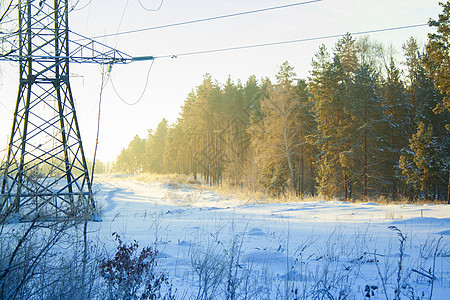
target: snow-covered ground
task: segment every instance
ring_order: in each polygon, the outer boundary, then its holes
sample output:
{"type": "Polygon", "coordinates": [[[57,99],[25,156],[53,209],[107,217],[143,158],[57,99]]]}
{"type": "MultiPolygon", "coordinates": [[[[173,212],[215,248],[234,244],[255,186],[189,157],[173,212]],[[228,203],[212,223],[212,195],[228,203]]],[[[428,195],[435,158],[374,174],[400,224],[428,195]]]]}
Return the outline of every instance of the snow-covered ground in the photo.
{"type": "Polygon", "coordinates": [[[112,254],[115,249],[115,243],[111,233],[116,232],[127,242],[135,240],[142,246],[156,247],[159,252],[158,264],[169,277],[178,299],[195,299],[200,298],[223,299],[234,293],[240,299],[394,299],[396,289],[400,286],[402,299],[429,299],[431,292],[434,299],[450,299],[450,205],[380,205],[373,203],[357,204],[333,201],[318,201],[282,203],[255,204],[221,196],[210,190],[202,190],[190,185],[139,182],[130,177],[100,177],[95,188],[103,222],[88,224],[112,254]],[[401,236],[407,237],[401,250],[401,236]]]}

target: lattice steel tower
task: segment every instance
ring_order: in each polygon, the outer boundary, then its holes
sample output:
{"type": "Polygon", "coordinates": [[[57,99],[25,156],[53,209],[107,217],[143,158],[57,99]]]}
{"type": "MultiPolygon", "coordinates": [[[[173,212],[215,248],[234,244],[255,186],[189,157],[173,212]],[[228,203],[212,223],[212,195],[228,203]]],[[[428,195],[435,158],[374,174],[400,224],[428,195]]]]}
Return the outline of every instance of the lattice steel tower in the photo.
{"type": "MultiPolygon", "coordinates": [[[[129,56],[101,44],[102,51],[96,51],[100,44],[85,38],[83,43],[70,41],[68,18],[69,13],[68,0],[37,1],[29,0],[18,0],[18,29],[14,34],[18,44],[11,42],[11,51],[0,56],[3,60],[18,61],[20,81],[6,161],[1,168],[0,216],[15,214],[21,220],[33,219],[37,212],[41,218],[90,218],[95,208],[91,180],[84,151],[72,93],[69,81],[69,62],[115,63],[120,62],[125,63],[131,61],[129,56]],[[73,50],[69,52],[69,44],[73,50]]],[[[8,37],[2,37],[4,42],[8,37]]]]}

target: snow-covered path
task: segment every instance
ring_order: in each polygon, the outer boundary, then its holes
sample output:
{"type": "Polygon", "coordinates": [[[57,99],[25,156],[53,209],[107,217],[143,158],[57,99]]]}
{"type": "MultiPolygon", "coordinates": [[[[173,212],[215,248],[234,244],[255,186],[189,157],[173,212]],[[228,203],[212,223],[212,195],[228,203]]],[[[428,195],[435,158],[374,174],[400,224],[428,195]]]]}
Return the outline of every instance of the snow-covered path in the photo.
{"type": "Polygon", "coordinates": [[[97,230],[100,238],[112,252],[114,244],[111,234],[116,231],[127,241],[136,240],[143,246],[157,247],[160,255],[159,265],[167,271],[179,298],[194,299],[203,292],[211,294],[218,293],[214,299],[222,299],[232,286],[238,294],[254,299],[278,299],[313,298],[324,294],[337,299],[346,295],[348,299],[363,299],[366,294],[375,299],[393,298],[394,290],[398,283],[398,263],[401,255],[403,272],[400,279],[403,294],[428,297],[431,290],[431,280],[425,275],[435,274],[433,299],[444,299],[450,290],[450,205],[378,205],[374,203],[354,204],[350,203],[321,201],[251,205],[240,200],[223,197],[209,190],[200,190],[188,185],[172,185],[156,182],[148,183],[138,182],[129,177],[116,178],[104,177],[95,187],[103,222],[90,224],[93,230],[97,230]],[[395,225],[406,238],[403,254],[400,253],[399,232],[388,228],[395,225]],[[209,284],[200,281],[209,276],[209,284]]]}

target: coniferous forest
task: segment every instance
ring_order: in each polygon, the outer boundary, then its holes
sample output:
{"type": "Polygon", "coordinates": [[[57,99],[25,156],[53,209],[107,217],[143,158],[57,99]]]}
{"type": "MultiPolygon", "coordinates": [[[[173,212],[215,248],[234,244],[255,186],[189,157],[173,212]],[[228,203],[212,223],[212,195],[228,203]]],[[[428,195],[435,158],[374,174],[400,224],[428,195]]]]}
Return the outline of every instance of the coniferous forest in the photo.
{"type": "MultiPolygon", "coordinates": [[[[263,190],[273,195],[293,193],[299,196],[320,194],[326,197],[338,197],[342,199],[359,199],[369,197],[381,197],[395,201],[399,199],[449,201],[450,135],[449,94],[450,96],[448,33],[440,30],[445,22],[431,20],[429,24],[438,28],[437,34],[430,34],[428,44],[422,50],[414,38],[405,41],[401,49],[393,49],[364,37],[356,39],[348,33],[337,41],[332,49],[321,46],[313,58],[308,78],[298,80],[294,68],[287,61],[281,64],[274,83],[267,78],[258,79],[252,75],[245,83],[229,79],[222,84],[206,74],[202,83],[189,94],[175,125],[162,120],[155,131],[150,130],[146,138],[135,137],[127,148],[123,149],[116,162],[116,170],[122,172],[151,172],[192,174],[196,179],[198,175],[211,185],[225,184],[255,190],[263,190]],[[400,58],[393,53],[402,53],[400,58]]],[[[440,17],[450,16],[448,3],[440,17]]]]}

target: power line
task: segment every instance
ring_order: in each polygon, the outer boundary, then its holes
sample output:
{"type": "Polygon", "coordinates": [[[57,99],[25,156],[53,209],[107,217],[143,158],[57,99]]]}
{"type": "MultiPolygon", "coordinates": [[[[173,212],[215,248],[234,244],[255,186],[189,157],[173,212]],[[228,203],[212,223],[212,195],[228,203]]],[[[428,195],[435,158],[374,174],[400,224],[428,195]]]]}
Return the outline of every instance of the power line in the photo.
{"type": "MultiPolygon", "coordinates": [[[[338,38],[343,36],[343,34],[336,34],[332,35],[328,35],[324,36],[307,38],[292,40],[276,42],[257,44],[223,48],[197,51],[166,55],[156,56],[153,58],[176,58],[181,56],[185,56],[203,54],[222,52],[255,48],[271,46],[282,45],[296,43],[312,41],[319,40],[324,40],[334,38],[338,38]]],[[[359,35],[368,34],[391,31],[406,29],[428,26],[428,22],[423,24],[419,24],[403,26],[386,28],[355,32],[349,34],[354,36],[359,35]]]]}
{"type": "MultiPolygon", "coordinates": [[[[119,31],[121,26],[126,12],[129,2],[129,0],[127,0],[127,1],[123,10],[123,12],[118,26],[117,31],[118,33],[119,31]]],[[[114,45],[115,44],[117,43],[117,35],[115,41],[114,45]]]]}
{"type": "Polygon", "coordinates": [[[149,11],[156,12],[160,10],[163,4],[164,0],[161,0],[160,4],[159,4],[158,8],[154,9],[148,8],[143,5],[142,0],[138,0],[138,1],[140,5],[144,10],[149,11]]]}
{"type": "Polygon", "coordinates": [[[227,18],[257,13],[269,11],[279,9],[297,6],[319,2],[323,0],[310,0],[312,1],[299,2],[285,5],[266,8],[248,11],[230,14],[212,17],[181,22],[177,23],[163,25],[152,27],[138,29],[127,31],[121,32],[102,35],[91,37],[91,39],[95,39],[107,37],[136,33],[140,32],[153,30],[173,27],[191,24],[209,21],[227,18]]]}
{"type": "Polygon", "coordinates": [[[2,22],[3,18],[7,15],[12,6],[13,0],[11,0],[5,11],[1,16],[0,18],[0,22],[2,22]]]}
{"type": "Polygon", "coordinates": [[[0,106],[4,107],[8,112],[12,113],[14,112],[7,107],[7,106],[0,102],[0,106]]]}
{"type": "Polygon", "coordinates": [[[91,182],[93,182],[94,176],[95,166],[99,140],[100,127],[101,115],[101,108],[103,91],[105,86],[106,86],[108,80],[108,76],[111,80],[110,74],[110,70],[111,66],[108,66],[108,71],[105,70],[105,66],[102,66],[102,76],[100,89],[99,96],[98,110],[97,127],[95,146],[94,148],[93,163],[91,173],[91,182]]]}
{"type": "Polygon", "coordinates": [[[83,7],[79,8],[77,8],[75,7],[79,4],[80,0],[78,0],[73,6],[72,4],[72,9],[69,11],[80,11],[91,5],[92,0],[89,0],[88,3],[86,3],[83,7]]]}
{"type": "Polygon", "coordinates": [[[110,76],[110,81],[114,91],[120,100],[125,104],[129,106],[133,106],[140,102],[142,100],[145,93],[147,89],[149,81],[149,77],[154,63],[154,59],[152,59],[147,73],[145,85],[143,90],[140,96],[137,100],[133,102],[129,102],[123,99],[117,91],[113,82],[112,76],[110,76]]]}

